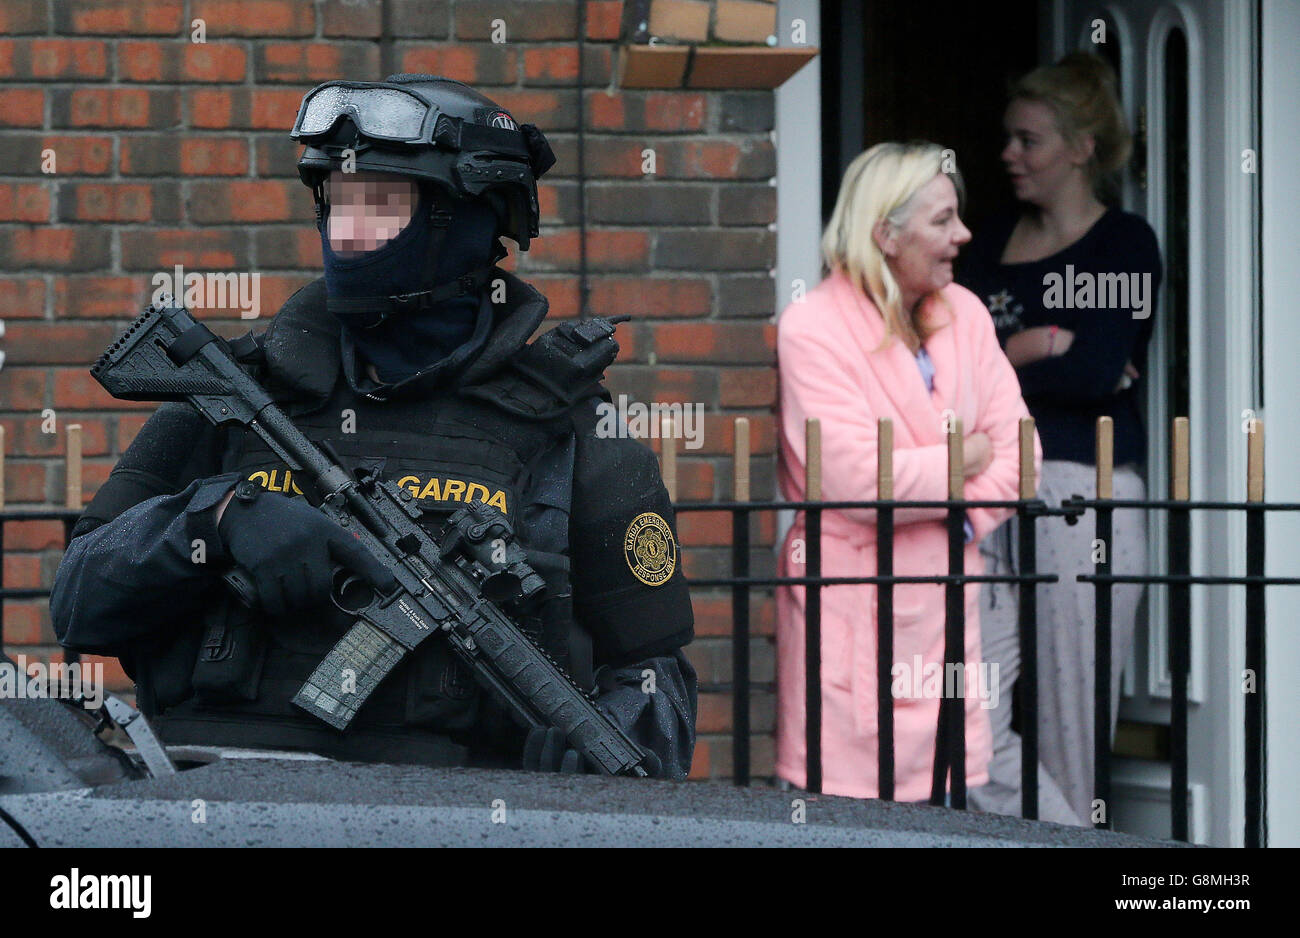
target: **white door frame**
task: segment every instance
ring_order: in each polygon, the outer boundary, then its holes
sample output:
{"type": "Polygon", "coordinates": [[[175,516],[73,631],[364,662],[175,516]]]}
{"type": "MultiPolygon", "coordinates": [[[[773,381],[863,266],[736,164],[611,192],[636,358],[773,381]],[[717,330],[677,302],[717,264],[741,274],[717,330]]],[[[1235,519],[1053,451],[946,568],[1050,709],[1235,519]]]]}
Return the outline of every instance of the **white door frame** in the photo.
{"type": "MultiPolygon", "coordinates": [[[[1300,292],[1300,179],[1296,178],[1294,154],[1300,146],[1300,110],[1296,103],[1296,89],[1300,87],[1300,57],[1295,53],[1300,36],[1300,5],[1293,0],[1263,0],[1261,35],[1261,108],[1263,131],[1260,141],[1260,178],[1263,206],[1261,233],[1262,262],[1264,391],[1266,498],[1270,501],[1300,502],[1300,437],[1295,408],[1300,399],[1300,324],[1296,315],[1300,292]]],[[[1274,587],[1267,590],[1267,665],[1268,809],[1270,846],[1300,846],[1300,801],[1294,794],[1300,783],[1300,750],[1293,738],[1300,723],[1300,700],[1291,677],[1300,671],[1300,618],[1295,611],[1300,600],[1296,587],[1274,587]]],[[[1300,515],[1274,512],[1268,522],[1266,573],[1271,576],[1300,577],[1300,515]]]]}
{"type": "MultiPolygon", "coordinates": [[[[821,68],[822,62],[820,54],[778,88],[775,94],[775,140],[777,151],[777,174],[773,182],[777,189],[777,259],[774,273],[775,311],[777,315],[792,301],[795,282],[800,280],[808,291],[821,281],[820,241],[821,237],[821,68]]],[[[796,19],[805,21],[807,45],[821,48],[819,0],[780,0],[778,7],[778,36],[781,47],[791,45],[791,26],[796,19]]]]}
{"type": "MultiPolygon", "coordinates": [[[[809,291],[821,281],[822,262],[820,257],[822,185],[821,68],[823,59],[819,54],[776,90],[774,132],[776,154],[777,220],[773,225],[777,238],[777,257],[773,277],[775,303],[772,323],[792,300],[797,284],[809,291]]],[[[792,45],[792,26],[796,19],[804,21],[806,44],[821,49],[819,0],[778,0],[778,39],[781,46],[792,45]]],[[[773,552],[779,552],[796,513],[792,510],[782,509],[777,512],[773,552]]]]}

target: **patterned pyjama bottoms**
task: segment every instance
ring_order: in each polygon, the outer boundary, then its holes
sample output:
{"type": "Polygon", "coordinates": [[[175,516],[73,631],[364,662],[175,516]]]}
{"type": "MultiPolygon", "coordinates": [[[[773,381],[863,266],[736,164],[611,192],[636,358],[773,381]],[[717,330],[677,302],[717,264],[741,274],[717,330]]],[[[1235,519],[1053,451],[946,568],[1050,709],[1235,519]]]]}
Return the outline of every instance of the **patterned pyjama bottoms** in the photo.
{"type": "MultiPolygon", "coordinates": [[[[1039,819],[1088,826],[1093,812],[1093,758],[1095,643],[1095,585],[1075,580],[1078,574],[1094,574],[1095,512],[1090,509],[1072,526],[1058,515],[1037,519],[1037,573],[1056,573],[1059,582],[1037,586],[1039,774],[1039,819]]],[[[1021,738],[1011,727],[1013,693],[1020,670],[1018,617],[1020,588],[1015,584],[982,584],[980,615],[984,660],[998,665],[999,705],[990,712],[994,749],[989,783],[970,792],[970,805],[977,810],[1015,816],[1021,815],[1021,738]]],[[[1144,587],[1139,584],[1115,584],[1112,588],[1111,733],[1117,717],[1121,671],[1132,644],[1136,615],[1144,587]]],[[[1142,509],[1119,509],[1112,514],[1111,574],[1142,575],[1147,567],[1146,516],[1142,509]]],[[[1038,497],[1054,508],[1072,494],[1095,499],[1095,466],[1047,459],[1043,462],[1038,497]]],[[[1018,519],[1010,519],[980,544],[988,575],[1004,575],[1018,573],[1018,519]]],[[[1114,473],[1114,499],[1145,499],[1145,484],[1133,466],[1121,466],[1114,473]]]]}

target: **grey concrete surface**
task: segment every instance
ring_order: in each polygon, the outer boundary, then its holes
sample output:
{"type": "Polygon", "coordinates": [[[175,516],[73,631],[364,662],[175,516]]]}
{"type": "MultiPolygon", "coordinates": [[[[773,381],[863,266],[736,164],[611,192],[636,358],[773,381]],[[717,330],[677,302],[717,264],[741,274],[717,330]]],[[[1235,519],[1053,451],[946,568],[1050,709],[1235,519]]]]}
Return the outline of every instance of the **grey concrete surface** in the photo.
{"type": "Polygon", "coordinates": [[[1010,846],[1128,847],[1158,845],[1157,841],[969,812],[710,783],[685,783],[545,775],[519,772],[243,758],[222,760],[165,779],[129,781],[98,787],[0,797],[0,804],[41,846],[610,846],[633,847],[710,846],[921,846],[925,847],[1010,846]],[[796,798],[803,800],[806,823],[793,823],[796,798]]]}

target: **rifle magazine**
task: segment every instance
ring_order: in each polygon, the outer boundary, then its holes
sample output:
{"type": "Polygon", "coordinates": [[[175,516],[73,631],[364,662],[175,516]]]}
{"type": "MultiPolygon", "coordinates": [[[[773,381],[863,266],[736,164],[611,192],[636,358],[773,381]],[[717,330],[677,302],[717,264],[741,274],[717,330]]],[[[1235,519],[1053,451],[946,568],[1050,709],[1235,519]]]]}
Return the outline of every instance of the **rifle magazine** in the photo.
{"type": "Polygon", "coordinates": [[[406,648],[366,622],[358,621],[328,653],[292,700],[295,705],[340,730],[345,729],[370,695],[402,658],[406,648]]]}

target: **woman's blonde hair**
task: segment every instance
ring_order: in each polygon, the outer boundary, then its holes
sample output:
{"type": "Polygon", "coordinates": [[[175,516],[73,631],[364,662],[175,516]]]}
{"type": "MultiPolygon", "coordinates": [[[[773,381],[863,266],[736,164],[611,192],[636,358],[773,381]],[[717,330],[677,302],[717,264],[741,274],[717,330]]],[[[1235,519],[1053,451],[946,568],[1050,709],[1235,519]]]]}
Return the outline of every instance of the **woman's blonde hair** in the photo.
{"type": "Polygon", "coordinates": [[[914,312],[903,309],[901,290],[872,232],[882,219],[894,227],[903,227],[910,215],[915,194],[942,172],[950,177],[956,189],[960,206],[964,199],[964,188],[952,151],[931,142],[917,141],[906,143],[890,142],[877,144],[855,158],[844,173],[834,210],[821,241],[822,255],[829,270],[841,272],[872,301],[884,318],[885,332],[880,348],[887,346],[894,335],[902,337],[910,347],[918,345],[947,323],[933,323],[925,314],[930,297],[924,297],[914,312]]]}
{"type": "Polygon", "coordinates": [[[1025,100],[1043,103],[1053,112],[1059,132],[1072,145],[1090,134],[1095,142],[1093,154],[1087,166],[1090,181],[1097,195],[1111,195],[1116,189],[1114,175],[1126,164],[1132,149],[1132,141],[1118,97],[1116,74],[1107,61],[1094,53],[1076,52],[1066,56],[1054,65],[1039,67],[1011,85],[1010,100],[1025,100]]]}

